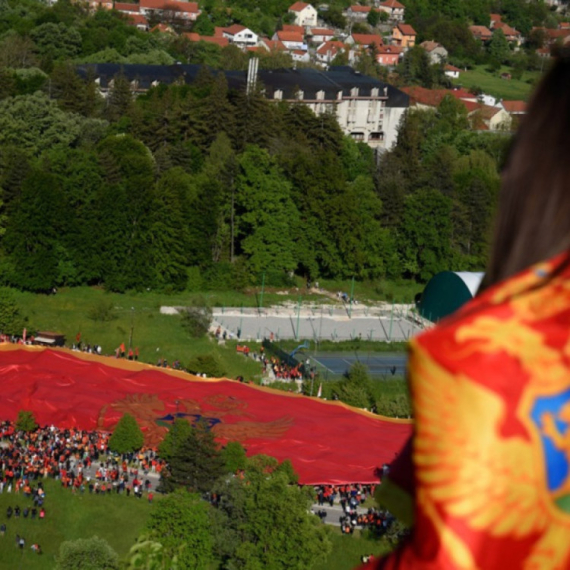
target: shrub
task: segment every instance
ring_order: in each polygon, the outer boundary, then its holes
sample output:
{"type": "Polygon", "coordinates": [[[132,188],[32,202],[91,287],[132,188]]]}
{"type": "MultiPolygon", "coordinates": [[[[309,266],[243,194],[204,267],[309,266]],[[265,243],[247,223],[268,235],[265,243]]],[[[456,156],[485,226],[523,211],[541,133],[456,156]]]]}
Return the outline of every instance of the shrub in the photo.
{"type": "Polygon", "coordinates": [[[81,539],[63,542],[60,547],[59,554],[56,558],[56,570],[117,570],[119,567],[119,558],[117,554],[105,540],[95,536],[88,539],[81,539]]]}
{"type": "Polygon", "coordinates": [[[188,364],[188,370],[195,374],[206,374],[206,376],[218,378],[226,376],[227,372],[225,367],[218,355],[211,353],[210,354],[200,355],[193,358],[188,364]]]}
{"type": "Polygon", "coordinates": [[[118,453],[128,453],[141,449],[144,443],[144,436],[138,424],[133,416],[129,414],[124,414],[117,424],[109,440],[109,449],[118,453]]]}
{"type": "Polygon", "coordinates": [[[28,432],[34,431],[38,426],[34,416],[33,412],[30,411],[20,410],[16,422],[15,426],[17,430],[28,432]]]}

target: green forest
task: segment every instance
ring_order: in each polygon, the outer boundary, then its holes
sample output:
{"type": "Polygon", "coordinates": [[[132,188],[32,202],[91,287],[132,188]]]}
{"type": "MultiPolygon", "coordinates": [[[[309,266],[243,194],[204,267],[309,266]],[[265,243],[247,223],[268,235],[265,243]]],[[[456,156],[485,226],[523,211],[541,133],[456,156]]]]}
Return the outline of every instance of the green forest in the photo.
{"type": "Polygon", "coordinates": [[[129,27],[119,13],[99,11],[91,16],[64,0],[49,8],[38,2],[0,2],[0,189],[0,273],[2,284],[39,293],[60,286],[101,285],[112,291],[155,289],[165,291],[243,288],[267,275],[266,285],[285,285],[294,273],[307,278],[348,279],[406,278],[424,282],[441,269],[481,269],[485,265],[493,211],[499,186],[499,168],[510,138],[506,135],[470,132],[464,108],[450,97],[436,111],[410,111],[401,127],[397,147],[377,158],[369,147],[344,136],[332,115],[316,116],[301,104],[269,103],[260,92],[248,94],[229,90],[224,77],[204,65],[194,85],[159,86],[134,99],[125,77],[117,76],[108,99],[102,99],[93,80],[82,81],[74,70],[76,61],[87,61],[103,49],[117,49],[132,61],[160,49],[161,38],[129,27]]]}

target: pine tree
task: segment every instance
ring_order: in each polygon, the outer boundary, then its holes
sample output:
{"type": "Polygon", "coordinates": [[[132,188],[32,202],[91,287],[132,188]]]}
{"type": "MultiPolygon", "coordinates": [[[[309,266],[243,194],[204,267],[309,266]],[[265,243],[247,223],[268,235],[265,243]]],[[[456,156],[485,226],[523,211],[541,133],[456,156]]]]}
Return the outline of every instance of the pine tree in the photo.
{"type": "Polygon", "coordinates": [[[144,441],[144,436],[138,424],[133,416],[129,414],[124,414],[115,427],[109,441],[109,449],[120,454],[137,451],[142,448],[144,441]]]}
{"type": "Polygon", "coordinates": [[[225,472],[224,461],[214,439],[214,435],[203,422],[199,422],[182,442],[174,447],[174,451],[170,460],[168,471],[162,475],[161,485],[167,492],[182,487],[195,492],[205,492],[211,489],[213,485],[225,472]]]}

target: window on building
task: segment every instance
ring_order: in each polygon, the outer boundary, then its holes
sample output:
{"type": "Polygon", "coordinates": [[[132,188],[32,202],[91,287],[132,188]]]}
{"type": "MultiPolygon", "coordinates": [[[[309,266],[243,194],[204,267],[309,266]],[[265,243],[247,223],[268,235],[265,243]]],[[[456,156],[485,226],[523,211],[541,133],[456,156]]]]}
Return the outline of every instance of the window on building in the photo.
{"type": "Polygon", "coordinates": [[[383,141],[384,139],[384,133],[382,132],[371,132],[369,136],[369,141],[383,141]]]}
{"type": "Polygon", "coordinates": [[[352,134],[351,132],[351,137],[356,141],[364,141],[364,133],[360,132],[353,132],[352,134]]]}

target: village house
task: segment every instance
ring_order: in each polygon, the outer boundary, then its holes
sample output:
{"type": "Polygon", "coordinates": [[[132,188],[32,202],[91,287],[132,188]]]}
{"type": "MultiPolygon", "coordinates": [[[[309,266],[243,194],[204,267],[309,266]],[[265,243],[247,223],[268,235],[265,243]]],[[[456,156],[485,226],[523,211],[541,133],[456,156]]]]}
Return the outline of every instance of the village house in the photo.
{"type": "Polygon", "coordinates": [[[222,35],[214,36],[202,36],[198,34],[193,32],[181,34],[187,39],[192,42],[199,42],[201,41],[214,44],[221,47],[225,47],[230,44],[228,39],[222,35]]]}
{"type": "Polygon", "coordinates": [[[376,45],[378,47],[383,45],[383,41],[382,37],[378,34],[360,34],[352,33],[346,40],[346,44],[353,46],[359,46],[365,48],[369,48],[373,45],[376,45]]]}
{"type": "Polygon", "coordinates": [[[330,41],[334,38],[335,34],[333,30],[326,28],[312,28],[309,33],[310,39],[312,43],[319,45],[325,42],[330,41]]]}
{"type": "Polygon", "coordinates": [[[215,27],[215,36],[227,38],[229,42],[244,50],[250,47],[254,47],[258,45],[259,36],[249,29],[239,24],[233,24],[233,25],[225,28],[215,27]]]}
{"type": "Polygon", "coordinates": [[[301,50],[306,52],[308,48],[305,42],[303,34],[296,32],[292,32],[280,30],[275,33],[271,39],[279,41],[289,50],[301,50]]]}
{"type": "Polygon", "coordinates": [[[176,0],[139,0],[140,13],[147,18],[154,14],[160,16],[168,15],[173,18],[177,19],[181,19],[189,21],[195,21],[201,13],[199,8],[197,2],[187,2],[176,0]]]}
{"type": "Polygon", "coordinates": [[[289,7],[288,12],[294,15],[295,19],[295,24],[301,26],[307,26],[312,27],[317,26],[317,11],[312,5],[302,2],[296,2],[289,7]]]}
{"type": "Polygon", "coordinates": [[[446,64],[444,68],[444,75],[453,79],[458,79],[462,70],[456,67],[449,64],[446,64]]]}
{"type": "Polygon", "coordinates": [[[396,22],[403,22],[405,14],[405,6],[396,0],[386,0],[379,3],[378,6],[379,10],[383,11],[387,13],[390,20],[396,22]]]}
{"type": "Polygon", "coordinates": [[[127,14],[140,14],[140,5],[138,4],[123,2],[115,2],[114,9],[122,13],[127,14]]]}
{"type": "Polygon", "coordinates": [[[376,48],[376,59],[379,64],[388,67],[397,66],[401,58],[405,49],[399,46],[391,45],[380,46],[376,48]]]}
{"type": "Polygon", "coordinates": [[[520,117],[526,114],[527,110],[527,102],[520,100],[502,100],[500,106],[512,117],[520,117]]]}
{"type": "Polygon", "coordinates": [[[368,15],[372,9],[370,6],[352,5],[344,13],[347,18],[353,21],[364,21],[367,19],[368,15]]]}
{"type": "Polygon", "coordinates": [[[485,130],[498,131],[509,130],[513,124],[509,114],[503,107],[499,106],[494,107],[477,101],[472,94],[461,90],[434,89],[432,90],[417,86],[405,87],[401,89],[410,96],[410,106],[422,109],[436,109],[446,96],[451,96],[461,102],[465,108],[472,128],[475,130],[485,130]]]}
{"type": "Polygon", "coordinates": [[[286,52],[287,50],[286,46],[278,40],[274,40],[267,38],[261,38],[259,41],[259,47],[265,49],[270,52],[273,51],[277,51],[286,52]]]}
{"type": "MultiPolygon", "coordinates": [[[[316,114],[330,112],[335,115],[343,132],[353,138],[381,151],[391,149],[396,143],[400,122],[409,105],[409,97],[400,90],[386,83],[361,74],[346,66],[339,66],[328,70],[304,69],[259,70],[253,79],[260,84],[267,99],[274,102],[287,101],[306,104],[316,114]]],[[[107,97],[115,75],[122,73],[130,81],[133,92],[143,93],[153,86],[176,83],[193,84],[200,71],[201,65],[188,65],[156,66],[121,64],[85,64],[77,66],[77,73],[85,79],[90,76],[94,77],[101,93],[107,97]]],[[[226,75],[229,90],[246,90],[248,83],[248,71],[222,72],[226,75]]]]}
{"type": "Polygon", "coordinates": [[[484,42],[484,43],[490,41],[492,37],[492,33],[490,29],[485,26],[473,25],[469,27],[469,29],[475,39],[484,42]]]}
{"type": "Polygon", "coordinates": [[[148,31],[149,26],[148,21],[142,14],[130,13],[131,14],[126,14],[127,18],[127,23],[132,26],[133,26],[142,31],[148,31]]]}
{"type": "Polygon", "coordinates": [[[400,46],[404,48],[409,48],[414,46],[415,44],[417,34],[411,25],[401,23],[392,29],[392,44],[400,46]]]}
{"type": "Polygon", "coordinates": [[[316,61],[321,64],[328,65],[332,62],[335,57],[340,53],[344,53],[347,49],[344,43],[340,41],[327,41],[319,45],[316,51],[316,61]]]}
{"type": "Polygon", "coordinates": [[[428,40],[421,43],[420,45],[427,53],[432,64],[438,64],[448,59],[448,52],[445,47],[438,43],[432,40],[428,40]]]}
{"type": "Polygon", "coordinates": [[[522,36],[519,31],[505,23],[501,22],[496,22],[493,27],[493,32],[494,32],[500,29],[503,33],[508,42],[520,46],[523,42],[522,36]]]}

